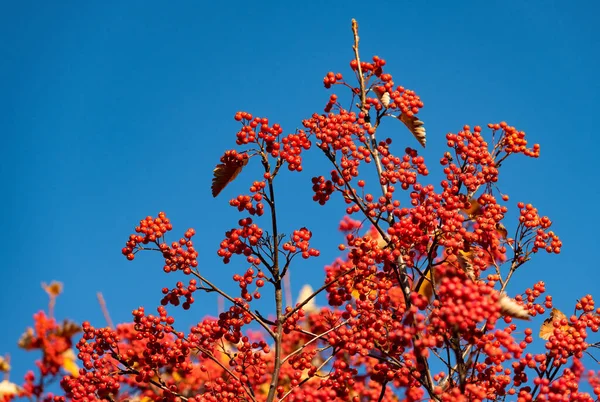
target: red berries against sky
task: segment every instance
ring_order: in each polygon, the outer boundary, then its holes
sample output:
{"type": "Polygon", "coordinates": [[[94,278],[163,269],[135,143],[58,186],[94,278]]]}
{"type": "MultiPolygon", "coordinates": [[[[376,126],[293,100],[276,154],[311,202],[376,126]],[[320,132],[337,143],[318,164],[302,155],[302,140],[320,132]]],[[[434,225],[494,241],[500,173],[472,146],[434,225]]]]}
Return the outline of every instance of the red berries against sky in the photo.
{"type": "Polygon", "coordinates": [[[226,265],[237,255],[243,258],[242,272],[231,272],[235,291],[231,295],[212,283],[208,275],[214,267],[200,267],[191,228],[179,239],[167,241],[166,236],[173,227],[164,213],[143,219],[121,251],[131,261],[140,250],[159,251],[164,259],[163,271],[194,276],[162,290],[163,295],[155,314],[147,314],[143,306],[133,311],[133,323],[98,329],[84,322],[84,336],[76,345],[83,368],[60,381],[66,396],[47,395],[35,381],[58,375],[64,368],[65,355],[73,333],[62,333],[52,319],[36,314],[36,327],[27,340],[45,353],[39,364],[41,376],[27,374],[24,395],[48,402],[81,401],[201,402],[206,401],[412,401],[431,400],[449,402],[494,400],[541,401],[592,401],[592,397],[579,389],[587,380],[600,397],[600,375],[584,371],[584,356],[595,346],[588,338],[600,328],[600,311],[589,294],[578,300],[571,317],[554,310],[554,302],[542,280],[517,295],[520,290],[509,280],[538,250],[559,254],[562,244],[548,219],[529,203],[507,204],[508,196],[501,193],[501,165],[515,153],[537,158],[540,146],[529,147],[524,133],[505,123],[488,124],[489,130],[466,125],[445,137],[447,148],[440,160],[443,176],[440,185],[429,182],[429,167],[414,148],[394,147],[390,138],[376,138],[381,123],[397,123],[398,116],[415,116],[424,105],[418,94],[395,83],[383,59],[376,56],[369,62],[353,60],[350,64],[354,77],[347,81],[341,73],[328,72],[323,81],[325,87],[349,90],[349,96],[330,94],[324,114],[312,113],[293,134],[286,134],[280,125],[242,111],[234,116],[242,125],[236,136],[237,149],[225,152],[215,170],[212,191],[215,197],[253,160],[265,170],[257,178],[240,177],[250,185],[248,194],[234,195],[229,204],[244,215],[221,241],[217,253],[226,265]],[[319,307],[305,300],[284,304],[285,276],[295,269],[294,257],[319,257],[320,251],[312,247],[313,233],[307,227],[283,229],[276,224],[275,192],[281,167],[301,173],[307,150],[324,157],[331,165],[311,179],[313,200],[322,205],[340,201],[347,214],[339,224],[342,255],[325,268],[326,277],[320,291],[326,293],[329,306],[319,307]],[[198,299],[218,294],[226,303],[217,318],[203,317],[187,333],[180,330],[167,308],[180,307],[187,311],[198,299]],[[543,350],[531,351],[539,333],[524,319],[546,315],[543,350]],[[257,298],[275,304],[275,312],[264,310],[257,298]]]}

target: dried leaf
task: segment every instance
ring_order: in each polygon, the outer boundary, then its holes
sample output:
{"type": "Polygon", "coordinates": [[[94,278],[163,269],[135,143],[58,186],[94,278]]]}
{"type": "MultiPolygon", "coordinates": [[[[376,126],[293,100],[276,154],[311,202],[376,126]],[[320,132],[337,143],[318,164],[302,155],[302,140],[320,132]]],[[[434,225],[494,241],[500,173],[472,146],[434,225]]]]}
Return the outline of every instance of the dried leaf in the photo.
{"type": "Polygon", "coordinates": [[[11,367],[8,360],[2,356],[0,356],[0,372],[2,372],[6,373],[10,371],[11,367]]]}
{"type": "Polygon", "coordinates": [[[517,303],[514,299],[509,297],[505,294],[501,294],[499,301],[500,309],[500,313],[504,316],[508,316],[519,319],[528,320],[530,319],[529,313],[525,307],[517,303]]]}
{"type": "Polygon", "coordinates": [[[70,338],[74,335],[82,331],[81,327],[75,323],[71,321],[67,320],[65,320],[61,326],[59,326],[56,332],[58,336],[64,337],[66,338],[70,338]]]}
{"type": "Polygon", "coordinates": [[[232,150],[231,151],[227,151],[221,159],[221,164],[217,165],[213,172],[213,179],[211,188],[213,197],[216,197],[230,182],[234,180],[248,162],[248,158],[247,154],[238,154],[236,151],[232,150]]]}
{"type": "Polygon", "coordinates": [[[59,296],[62,292],[63,286],[61,282],[56,281],[52,281],[49,285],[45,283],[42,283],[42,288],[47,292],[50,297],[55,297],[59,296]]]}
{"type": "Polygon", "coordinates": [[[388,108],[391,101],[390,95],[386,90],[385,92],[385,87],[381,86],[382,87],[373,87],[373,91],[379,100],[385,108],[388,108]]]}
{"type": "Polygon", "coordinates": [[[502,238],[506,239],[508,235],[508,233],[506,227],[500,222],[499,221],[496,225],[496,231],[502,238]]]}
{"type": "Polygon", "coordinates": [[[380,102],[381,100],[381,102],[385,108],[388,108],[390,103],[390,96],[388,92],[385,92],[381,97],[380,102]]]}
{"type": "Polygon", "coordinates": [[[459,265],[461,268],[467,275],[472,281],[476,280],[475,271],[472,263],[473,255],[473,251],[458,250],[457,258],[458,258],[459,265]]]}
{"type": "Polygon", "coordinates": [[[569,327],[568,320],[565,314],[559,310],[555,308],[553,308],[550,314],[550,317],[545,320],[541,326],[539,333],[539,337],[547,341],[554,333],[554,321],[559,321],[560,323],[563,319],[567,320],[567,325],[561,325],[559,328],[564,332],[568,331],[569,327]]]}
{"type": "MultiPolygon", "coordinates": [[[[311,296],[314,292],[313,288],[310,285],[306,284],[301,289],[296,303],[302,303],[311,296]]],[[[306,314],[310,314],[319,310],[315,302],[315,297],[308,302],[308,303],[303,306],[303,309],[306,314]]]]}
{"type": "Polygon", "coordinates": [[[34,339],[34,332],[32,328],[28,328],[25,333],[21,336],[18,342],[18,346],[23,349],[26,350],[30,350],[34,349],[33,343],[34,339]]]}
{"type": "Polygon", "coordinates": [[[402,113],[398,118],[402,121],[413,135],[424,148],[426,145],[426,131],[424,127],[424,123],[415,116],[410,117],[406,114],[402,113]]]}

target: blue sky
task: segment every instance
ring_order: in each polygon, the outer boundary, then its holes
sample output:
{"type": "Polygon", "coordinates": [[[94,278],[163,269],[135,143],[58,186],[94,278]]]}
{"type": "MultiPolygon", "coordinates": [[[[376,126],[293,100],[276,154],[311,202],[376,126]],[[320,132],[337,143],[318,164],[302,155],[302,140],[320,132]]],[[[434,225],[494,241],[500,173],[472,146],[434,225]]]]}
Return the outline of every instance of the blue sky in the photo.
{"type": "MultiPolygon", "coordinates": [[[[349,74],[348,63],[352,57],[350,19],[359,20],[363,59],[375,54],[385,58],[396,82],[417,91],[426,105],[420,114],[428,130],[428,148],[422,152],[434,172],[445,149],[444,135],[463,126],[505,121],[527,132],[531,142],[541,143],[540,159],[514,158],[503,168],[502,190],[511,195],[510,207],[520,200],[536,204],[542,214],[550,216],[565,246],[559,256],[540,255],[515,278],[515,292],[544,279],[557,307],[568,311],[577,297],[598,291],[600,276],[595,258],[598,188],[597,111],[600,106],[598,4],[594,2],[502,2],[380,2],[370,9],[362,2],[299,2],[223,3],[181,2],[169,7],[162,2],[21,2],[2,5],[0,13],[0,74],[0,131],[3,141],[0,171],[5,191],[0,201],[5,216],[0,234],[3,281],[0,304],[0,353],[12,353],[15,380],[20,379],[35,357],[17,349],[16,342],[36,311],[46,306],[46,296],[39,286],[42,281],[61,280],[66,288],[56,307],[56,316],[105,325],[95,294],[102,291],[114,322],[128,321],[131,310],[141,305],[153,311],[163,286],[172,287],[180,277],[163,275],[159,255],[141,255],[131,264],[119,253],[129,233],[142,217],[165,211],[175,226],[172,239],[194,226],[203,272],[228,289],[236,289],[229,278],[247,268],[239,259],[224,267],[215,253],[225,231],[235,225],[239,217],[226,202],[255,179],[250,168],[216,200],[209,195],[212,170],[224,150],[233,148],[238,125],[232,117],[239,109],[272,119],[290,132],[301,125],[301,119],[321,111],[330,93],[323,88],[322,77],[331,70],[349,74]]],[[[310,175],[329,171],[317,152],[310,154],[303,175],[284,173],[278,190],[283,231],[308,226],[322,257],[291,269],[294,293],[304,283],[321,284],[323,266],[335,258],[340,237],[335,232],[342,211],[333,205],[323,208],[310,202],[310,175]]],[[[182,327],[217,310],[214,298],[202,299],[181,321],[182,327]]],[[[399,131],[395,146],[418,146],[408,132],[399,131]]]]}

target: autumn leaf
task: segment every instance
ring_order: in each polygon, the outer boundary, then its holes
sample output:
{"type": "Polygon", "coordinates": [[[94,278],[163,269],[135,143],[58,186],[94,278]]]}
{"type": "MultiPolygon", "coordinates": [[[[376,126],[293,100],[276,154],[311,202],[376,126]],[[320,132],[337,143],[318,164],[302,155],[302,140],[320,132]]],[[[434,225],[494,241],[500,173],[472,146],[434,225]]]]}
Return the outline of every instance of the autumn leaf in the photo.
{"type": "Polygon", "coordinates": [[[68,349],[62,353],[63,362],[62,365],[63,369],[67,372],[73,377],[79,377],[79,368],[76,363],[76,357],[72,349],[68,349]]]}
{"type": "Polygon", "coordinates": [[[23,349],[26,350],[30,350],[34,349],[33,343],[34,339],[34,332],[32,328],[28,328],[24,334],[22,335],[18,341],[18,346],[23,349]]]}
{"type": "Polygon", "coordinates": [[[550,317],[545,320],[541,326],[539,333],[539,337],[547,341],[554,333],[555,328],[553,322],[557,321],[561,323],[559,327],[562,332],[567,332],[570,327],[566,315],[559,310],[555,308],[553,308],[550,314],[550,317]],[[567,324],[563,326],[562,321],[563,319],[566,320],[567,324]]]}
{"type": "Polygon", "coordinates": [[[248,154],[238,154],[235,150],[231,150],[226,152],[221,159],[221,164],[217,165],[213,172],[213,177],[211,189],[213,197],[216,197],[230,182],[234,180],[248,162],[248,154]]]}
{"type": "Polygon", "coordinates": [[[474,252],[471,250],[464,250],[460,249],[462,250],[458,250],[457,258],[458,258],[459,265],[461,268],[467,275],[470,279],[474,281],[476,279],[475,272],[472,261],[474,252]]]}
{"type": "Polygon", "coordinates": [[[52,281],[49,285],[45,283],[42,283],[42,288],[47,292],[49,296],[54,298],[58,296],[62,293],[63,286],[61,282],[56,281],[52,281]]]}
{"type": "Polygon", "coordinates": [[[82,331],[81,327],[75,323],[71,321],[67,320],[64,320],[63,324],[56,329],[56,334],[61,337],[70,338],[74,335],[82,331]]]}
{"type": "Polygon", "coordinates": [[[466,214],[469,218],[473,218],[482,214],[483,211],[481,206],[477,200],[473,198],[472,197],[469,201],[469,206],[465,208],[462,208],[461,211],[466,214]]]}
{"type": "Polygon", "coordinates": [[[429,269],[425,275],[418,282],[416,287],[417,293],[423,296],[430,302],[433,296],[433,287],[434,281],[433,270],[429,269]]]}
{"type": "Polygon", "coordinates": [[[504,316],[526,320],[530,319],[529,313],[525,307],[519,304],[512,298],[503,293],[501,294],[498,302],[500,306],[500,313],[504,316]]]}
{"type": "Polygon", "coordinates": [[[402,121],[413,135],[424,148],[426,145],[426,131],[424,127],[424,123],[415,116],[410,117],[403,113],[398,117],[400,121],[402,121]]]}
{"type": "Polygon", "coordinates": [[[500,222],[499,221],[496,225],[496,231],[502,238],[506,239],[508,235],[508,233],[506,227],[500,222]]]}
{"type": "Polygon", "coordinates": [[[10,371],[11,367],[8,360],[2,356],[0,356],[0,372],[2,372],[6,373],[10,371]]]}

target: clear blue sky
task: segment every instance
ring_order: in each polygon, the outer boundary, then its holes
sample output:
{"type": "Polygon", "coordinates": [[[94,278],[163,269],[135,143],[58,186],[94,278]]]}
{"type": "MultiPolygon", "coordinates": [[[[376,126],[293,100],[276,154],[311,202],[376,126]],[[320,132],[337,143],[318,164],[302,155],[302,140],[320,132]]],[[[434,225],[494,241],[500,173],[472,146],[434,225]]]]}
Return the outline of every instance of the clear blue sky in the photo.
{"type": "MultiPolygon", "coordinates": [[[[598,111],[600,107],[600,34],[597,21],[600,9],[595,1],[560,2],[556,1],[425,2],[388,1],[369,8],[362,2],[178,2],[173,7],[157,1],[99,2],[22,2],[0,6],[0,132],[3,140],[1,164],[3,224],[0,231],[2,279],[0,326],[0,353],[12,353],[15,380],[20,380],[35,356],[18,350],[15,342],[47,299],[39,284],[55,279],[64,282],[65,292],[58,301],[55,315],[105,325],[95,294],[103,291],[114,322],[129,321],[131,310],[141,305],[153,311],[163,286],[172,287],[180,277],[163,275],[159,255],[141,255],[131,264],[119,253],[129,232],[142,217],[164,211],[172,218],[177,237],[190,226],[196,228],[202,270],[228,289],[235,289],[229,278],[247,267],[240,259],[224,267],[215,254],[221,238],[240,219],[226,203],[236,193],[234,185],[215,200],[209,195],[212,170],[224,150],[233,148],[238,125],[232,118],[236,111],[245,110],[281,123],[291,133],[310,114],[321,111],[330,94],[322,86],[322,77],[331,70],[348,74],[351,56],[350,18],[359,19],[363,58],[375,54],[385,58],[396,82],[418,91],[426,105],[420,115],[428,126],[428,148],[422,152],[434,172],[445,147],[444,135],[465,125],[505,121],[527,132],[531,142],[542,143],[540,159],[515,158],[505,166],[502,189],[511,195],[511,207],[519,200],[531,202],[552,218],[565,246],[560,256],[539,255],[516,279],[515,292],[543,278],[558,307],[567,310],[580,295],[598,293],[600,278],[596,257],[598,185],[598,111]]],[[[329,171],[314,152],[303,175],[284,174],[279,193],[284,231],[308,225],[323,256],[291,271],[296,293],[302,283],[321,284],[323,265],[333,260],[340,238],[334,231],[342,214],[333,205],[322,209],[310,201],[310,173],[329,171]]],[[[180,323],[185,330],[193,319],[217,312],[213,298],[202,299],[180,323]]],[[[400,131],[395,143],[398,147],[417,144],[407,131],[400,131]]],[[[236,181],[245,192],[253,177],[251,168],[236,181]]]]}

